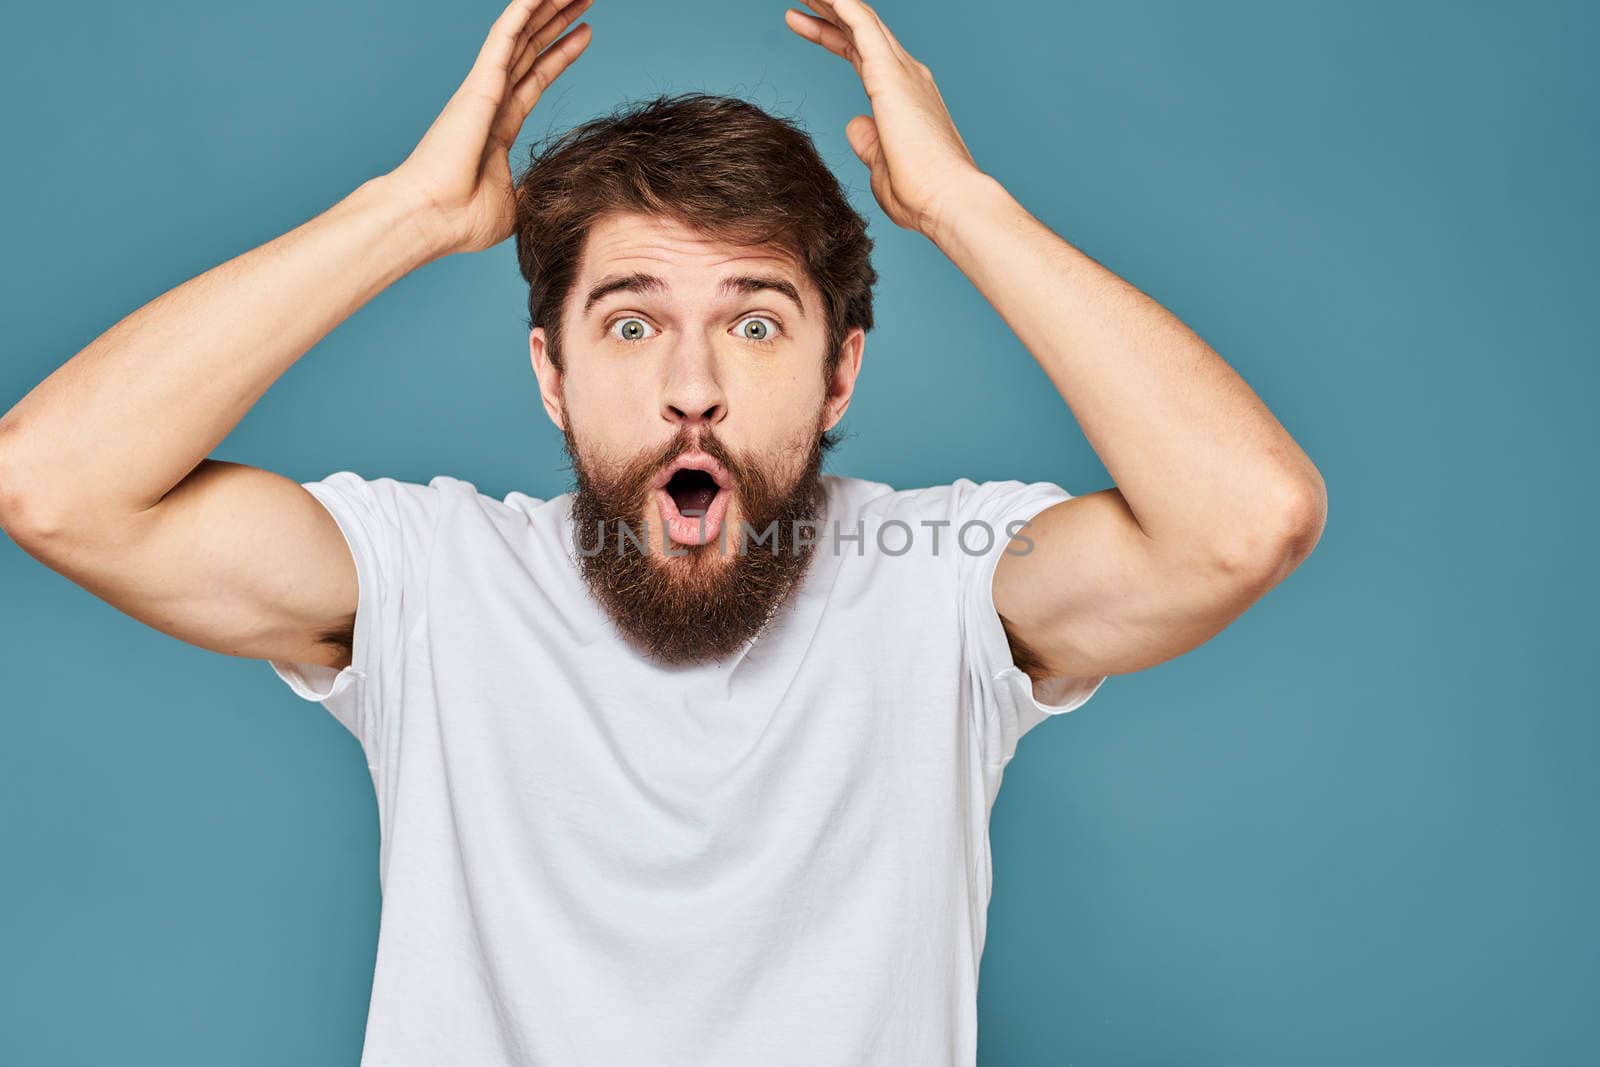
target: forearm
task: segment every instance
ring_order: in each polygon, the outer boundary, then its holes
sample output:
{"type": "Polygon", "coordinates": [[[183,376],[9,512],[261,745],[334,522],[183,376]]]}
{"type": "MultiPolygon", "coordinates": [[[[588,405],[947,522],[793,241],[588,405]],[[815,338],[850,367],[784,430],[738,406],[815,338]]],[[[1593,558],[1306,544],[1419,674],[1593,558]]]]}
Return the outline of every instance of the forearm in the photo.
{"type": "Polygon", "coordinates": [[[1159,304],[1066,242],[1033,217],[993,178],[977,176],[928,235],[988,299],[1038,362],[1061,394],[1145,533],[1155,541],[1184,547],[1211,546],[1230,555],[1258,550],[1266,539],[1300,535],[1300,527],[1314,520],[1323,486],[1316,467],[1251,389],[1208,345],[1159,304]]]}
{"type": "Polygon", "coordinates": [[[416,211],[385,177],[367,182],[313,219],[170,290],[122,319],[47,377],[0,419],[0,500],[24,501],[29,514],[56,523],[113,521],[156,504],[224,439],[273,382],[320,339],[384,288],[437,255],[416,211]]]}

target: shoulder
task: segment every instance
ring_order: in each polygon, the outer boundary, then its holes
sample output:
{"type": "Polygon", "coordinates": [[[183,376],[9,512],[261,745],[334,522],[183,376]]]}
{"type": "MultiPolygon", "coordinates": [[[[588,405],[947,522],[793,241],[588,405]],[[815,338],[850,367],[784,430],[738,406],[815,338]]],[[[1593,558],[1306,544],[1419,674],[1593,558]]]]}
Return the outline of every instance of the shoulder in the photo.
{"type": "Polygon", "coordinates": [[[846,509],[866,518],[937,522],[947,520],[982,518],[1030,512],[1071,496],[1061,486],[1049,481],[1027,482],[1015,479],[978,481],[964,476],[947,483],[898,489],[885,483],[850,477],[826,476],[837,484],[836,493],[847,505],[846,509]]]}
{"type": "Polygon", "coordinates": [[[569,511],[570,493],[545,499],[515,489],[499,497],[480,489],[474,481],[447,474],[436,474],[425,481],[387,476],[367,477],[350,470],[339,470],[317,481],[301,483],[321,500],[345,514],[357,514],[421,533],[435,530],[451,532],[457,539],[507,538],[521,532],[558,538],[569,511]]]}
{"type": "Polygon", "coordinates": [[[823,475],[830,488],[830,499],[838,502],[842,511],[865,517],[887,518],[900,516],[904,514],[936,510],[957,491],[957,485],[937,485],[912,488],[898,488],[887,483],[863,478],[835,475],[823,475]]]}
{"type": "Polygon", "coordinates": [[[570,518],[570,492],[546,498],[514,489],[498,496],[482,489],[473,481],[450,475],[438,475],[429,480],[428,490],[436,495],[445,521],[453,526],[508,533],[522,531],[559,538],[562,528],[570,518]]]}

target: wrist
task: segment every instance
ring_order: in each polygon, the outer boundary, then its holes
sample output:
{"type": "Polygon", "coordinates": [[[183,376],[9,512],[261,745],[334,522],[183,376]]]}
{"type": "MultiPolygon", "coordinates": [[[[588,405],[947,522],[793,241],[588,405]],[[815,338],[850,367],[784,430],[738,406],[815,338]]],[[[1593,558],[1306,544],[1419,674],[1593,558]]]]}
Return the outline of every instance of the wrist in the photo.
{"type": "Polygon", "coordinates": [[[369,203],[388,218],[404,246],[403,254],[413,269],[454,252],[454,245],[441,222],[437,211],[427,198],[390,172],[365,181],[352,195],[369,203]]]}
{"type": "Polygon", "coordinates": [[[942,249],[957,238],[964,222],[989,210],[1010,195],[998,181],[982,171],[975,170],[956,181],[949,183],[938,198],[923,212],[923,219],[918,228],[927,238],[942,249]]]}

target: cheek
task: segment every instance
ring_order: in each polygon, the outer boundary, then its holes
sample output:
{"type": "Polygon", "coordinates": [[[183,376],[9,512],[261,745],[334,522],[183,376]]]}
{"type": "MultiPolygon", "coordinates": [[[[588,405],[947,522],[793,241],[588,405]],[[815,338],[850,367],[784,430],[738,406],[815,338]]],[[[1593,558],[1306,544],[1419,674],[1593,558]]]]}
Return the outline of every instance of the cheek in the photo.
{"type": "Polygon", "coordinates": [[[742,450],[762,457],[774,474],[781,477],[791,472],[791,467],[804,462],[819,431],[818,424],[825,395],[820,383],[807,379],[774,383],[769,388],[753,390],[736,399],[730,409],[738,415],[730,421],[738,426],[737,436],[731,432],[724,436],[742,450]]]}
{"type": "Polygon", "coordinates": [[[567,374],[563,391],[565,406],[570,419],[583,432],[597,439],[611,440],[613,444],[624,444],[629,433],[650,424],[647,416],[656,411],[655,394],[651,391],[648,379],[642,375],[599,376],[580,372],[567,374]]]}
{"type": "Polygon", "coordinates": [[[792,363],[780,368],[755,366],[724,381],[734,410],[761,417],[764,422],[776,422],[785,426],[806,421],[822,404],[826,392],[820,369],[811,365],[801,366],[792,363]]]}
{"type": "Polygon", "coordinates": [[[764,414],[771,426],[771,436],[791,445],[810,434],[816,423],[827,395],[819,376],[807,375],[787,378],[781,388],[770,390],[762,400],[767,407],[764,414]]]}

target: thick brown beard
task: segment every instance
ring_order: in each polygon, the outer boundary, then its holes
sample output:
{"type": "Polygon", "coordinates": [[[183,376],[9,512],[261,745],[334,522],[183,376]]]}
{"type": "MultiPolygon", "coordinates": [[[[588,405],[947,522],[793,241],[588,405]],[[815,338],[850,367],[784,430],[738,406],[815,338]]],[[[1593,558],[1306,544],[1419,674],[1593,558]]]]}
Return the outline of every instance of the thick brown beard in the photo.
{"type": "Polygon", "coordinates": [[[815,524],[826,503],[820,468],[824,452],[820,417],[805,467],[789,489],[780,491],[765,468],[750,460],[734,457],[709,431],[698,436],[698,448],[722,463],[733,479],[740,514],[737,531],[725,524],[719,537],[704,545],[673,545],[674,560],[662,557],[645,524],[646,509],[656,507],[651,484],[664,465],[697,443],[685,427],[672,443],[657,453],[639,457],[615,475],[586,466],[570,428],[563,432],[576,483],[571,509],[579,566],[587,585],[625,637],[647,655],[663,663],[677,665],[725,658],[758,634],[787,601],[812,560],[819,527],[811,525],[803,538],[795,535],[802,524],[815,524]],[[624,521],[636,536],[623,535],[624,521]]]}

